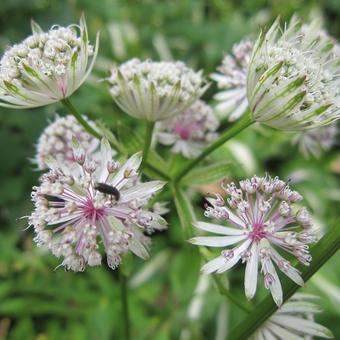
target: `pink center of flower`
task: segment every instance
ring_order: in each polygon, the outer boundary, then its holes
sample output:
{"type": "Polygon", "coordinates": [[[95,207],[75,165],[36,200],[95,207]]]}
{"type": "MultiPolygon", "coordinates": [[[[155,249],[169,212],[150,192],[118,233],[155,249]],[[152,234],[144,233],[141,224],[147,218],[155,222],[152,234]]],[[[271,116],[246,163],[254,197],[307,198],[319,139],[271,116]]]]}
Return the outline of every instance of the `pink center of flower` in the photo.
{"type": "Polygon", "coordinates": [[[198,123],[194,123],[186,125],[183,124],[183,122],[177,122],[174,127],[173,132],[177,134],[182,140],[186,140],[190,139],[192,134],[197,130],[201,127],[200,126],[198,123]]]}
{"type": "Polygon", "coordinates": [[[260,241],[261,239],[266,237],[266,233],[264,230],[264,225],[261,223],[254,223],[252,227],[252,231],[249,233],[249,237],[250,237],[252,241],[260,241]]]}
{"type": "Polygon", "coordinates": [[[87,199],[86,203],[84,204],[83,209],[84,217],[92,221],[95,221],[105,216],[105,209],[103,208],[96,208],[94,205],[92,200],[91,199],[87,199]]]}

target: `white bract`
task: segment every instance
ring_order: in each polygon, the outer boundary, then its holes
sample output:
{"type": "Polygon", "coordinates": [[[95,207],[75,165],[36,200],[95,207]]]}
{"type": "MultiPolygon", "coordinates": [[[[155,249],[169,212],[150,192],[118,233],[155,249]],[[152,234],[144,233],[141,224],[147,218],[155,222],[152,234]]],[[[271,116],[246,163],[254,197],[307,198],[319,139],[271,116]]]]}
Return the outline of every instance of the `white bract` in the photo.
{"type": "Polygon", "coordinates": [[[172,152],[181,154],[187,158],[191,158],[197,156],[211,141],[217,137],[216,129],[218,128],[219,123],[211,108],[207,104],[200,100],[198,100],[182,113],[170,119],[157,123],[157,138],[160,143],[166,145],[172,145],[172,152]]]}
{"type": "Polygon", "coordinates": [[[253,46],[252,42],[247,39],[233,45],[232,54],[227,55],[223,58],[222,63],[217,69],[218,72],[212,74],[211,78],[217,82],[218,89],[222,89],[213,98],[219,102],[215,108],[217,113],[222,117],[229,116],[229,121],[233,121],[241,117],[246,111],[248,107],[248,102],[246,94],[246,87],[247,69],[253,46]]]}
{"type": "Polygon", "coordinates": [[[340,113],[339,58],[338,48],[332,39],[314,23],[310,25],[303,25],[294,17],[289,24],[282,30],[277,19],[266,34],[261,34],[254,46],[253,52],[249,63],[247,79],[247,96],[252,115],[254,120],[265,124],[274,128],[286,130],[301,130],[314,128],[327,125],[339,118],[340,113]]]}
{"type": "Polygon", "coordinates": [[[317,158],[321,155],[322,151],[327,151],[335,144],[337,139],[338,131],[336,124],[333,124],[315,129],[300,132],[294,136],[293,140],[293,144],[297,145],[300,152],[307,158],[311,155],[317,158]]]}
{"type": "Polygon", "coordinates": [[[314,336],[325,338],[333,338],[333,334],[330,330],[314,321],[314,316],[322,311],[320,307],[312,301],[318,298],[317,296],[309,294],[297,293],[270,317],[254,334],[252,338],[254,340],[270,340],[268,339],[289,340],[310,339],[314,336]]]}
{"type": "MultiPolygon", "coordinates": [[[[37,152],[35,162],[38,166],[38,170],[44,170],[48,168],[46,161],[51,157],[58,159],[59,163],[76,164],[74,157],[72,145],[72,139],[75,138],[79,141],[85,151],[88,155],[94,156],[94,152],[98,149],[100,143],[99,140],[88,134],[73,116],[69,115],[65,117],[56,117],[55,121],[48,125],[39,138],[37,145],[37,152]]],[[[88,123],[94,125],[93,121],[88,123]]]]}
{"type": "Polygon", "coordinates": [[[295,256],[303,265],[308,265],[312,259],[309,253],[309,244],[316,241],[312,228],[311,220],[306,208],[294,209],[294,204],[303,199],[299,193],[291,190],[285,182],[276,178],[254,176],[240,182],[240,189],[233,183],[221,186],[228,194],[227,205],[220,194],[215,194],[216,198],[208,197],[207,199],[211,206],[207,206],[205,213],[206,217],[218,220],[221,225],[202,221],[194,223],[195,228],[218,234],[220,236],[201,236],[192,238],[190,242],[196,245],[224,248],[218,257],[206,263],[202,268],[202,272],[208,274],[216,272],[221,273],[225,272],[236,265],[240,260],[246,263],[245,278],[245,293],[248,299],[253,298],[256,292],[259,264],[264,277],[265,287],[270,290],[276,304],[280,306],[282,302],[282,289],[275,265],[286,275],[297,284],[303,285],[304,283],[298,271],[279,253],[283,251],[295,256]],[[226,247],[234,245],[231,249],[226,247]]]}
{"type": "Polygon", "coordinates": [[[85,19],[82,15],[79,25],[71,25],[67,27],[53,26],[48,32],[44,32],[36,23],[32,21],[32,30],[33,34],[20,43],[13,46],[5,52],[0,62],[0,106],[15,108],[29,108],[42,106],[68,98],[85,81],[92,69],[98,50],[98,34],[94,48],[89,42],[85,19]]]}
{"type": "Polygon", "coordinates": [[[201,72],[195,72],[182,62],[167,62],[141,61],[138,59],[133,59],[112,70],[111,75],[108,79],[110,85],[110,92],[117,105],[125,112],[136,118],[141,118],[150,121],[156,121],[166,119],[183,112],[195,101],[201,96],[207,87],[203,83],[201,72]]]}
{"type": "Polygon", "coordinates": [[[67,269],[75,271],[83,271],[86,266],[96,266],[101,264],[102,255],[105,251],[108,266],[114,269],[120,264],[122,255],[130,251],[144,259],[148,259],[148,246],[151,240],[145,234],[166,228],[166,222],[157,212],[148,210],[147,205],[149,199],[164,186],[164,182],[152,181],[143,183],[137,180],[139,167],[142,159],[141,153],[137,153],[128,159],[126,163],[121,166],[112,159],[112,153],[109,143],[103,139],[101,143],[101,155],[99,164],[91,159],[85,152],[77,140],[73,140],[73,158],[77,161],[78,169],[65,163],[52,158],[44,161],[49,167],[50,171],[42,176],[40,185],[33,188],[32,199],[35,205],[35,209],[29,218],[29,224],[33,226],[36,234],[35,241],[38,245],[46,245],[56,257],[63,257],[62,265],[67,269]],[[111,194],[98,187],[98,183],[111,186],[111,194]]]}

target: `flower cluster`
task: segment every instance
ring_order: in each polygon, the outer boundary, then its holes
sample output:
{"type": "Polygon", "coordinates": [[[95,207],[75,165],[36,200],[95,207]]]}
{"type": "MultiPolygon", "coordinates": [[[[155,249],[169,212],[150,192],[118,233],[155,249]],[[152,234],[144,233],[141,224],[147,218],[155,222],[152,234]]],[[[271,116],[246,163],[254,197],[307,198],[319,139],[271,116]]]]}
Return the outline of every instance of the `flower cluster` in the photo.
{"type": "Polygon", "coordinates": [[[111,86],[110,93],[117,104],[127,113],[137,118],[142,118],[151,121],[156,121],[166,119],[183,112],[196,100],[202,95],[206,88],[203,84],[203,80],[201,72],[195,72],[189,68],[182,62],[165,62],[141,61],[138,59],[133,59],[112,70],[111,75],[108,81],[111,86]]]}
{"type": "Polygon", "coordinates": [[[67,163],[51,158],[45,161],[51,170],[41,177],[41,184],[33,189],[32,198],[35,205],[35,209],[29,218],[29,224],[34,227],[36,233],[35,242],[39,245],[46,245],[56,257],[63,257],[62,265],[73,271],[83,271],[87,265],[92,266],[100,265],[102,260],[101,247],[106,254],[108,266],[113,269],[117,267],[121,261],[121,256],[129,250],[138,256],[144,259],[148,257],[149,238],[143,233],[150,233],[156,230],[163,230],[166,226],[166,221],[156,212],[149,211],[146,207],[148,200],[163,187],[164,183],[159,181],[154,181],[143,183],[136,181],[141,160],[141,153],[135,154],[122,166],[112,159],[112,151],[107,141],[102,139],[100,164],[92,160],[77,141],[73,139],[73,156],[80,168],[69,167],[67,163]]]}
{"type": "Polygon", "coordinates": [[[160,143],[166,145],[173,145],[172,150],[175,153],[181,153],[184,157],[189,158],[197,156],[203,148],[217,136],[215,132],[218,127],[219,123],[211,108],[207,104],[200,100],[198,100],[182,113],[170,119],[157,123],[157,138],[160,143]]]}
{"type": "Polygon", "coordinates": [[[204,246],[225,248],[218,257],[205,264],[202,268],[203,273],[223,273],[236,265],[239,261],[246,262],[245,279],[245,294],[249,300],[255,295],[257,284],[258,266],[260,262],[266,288],[270,290],[276,304],[280,306],[282,302],[282,288],[274,264],[287,276],[299,285],[304,285],[298,271],[275,249],[279,248],[293,255],[304,265],[308,265],[312,259],[308,249],[310,244],[316,241],[313,231],[310,217],[306,208],[301,208],[295,211],[294,204],[302,200],[302,196],[297,192],[291,190],[285,182],[277,178],[252,176],[252,178],[241,181],[238,189],[234,183],[221,186],[228,195],[227,206],[221,195],[217,194],[215,198],[210,197],[206,198],[211,205],[206,207],[205,216],[226,223],[228,226],[204,222],[197,222],[193,225],[199,229],[219,234],[224,236],[203,236],[191,238],[191,243],[204,246]],[[238,244],[230,249],[225,247],[238,244]]]}
{"type": "Polygon", "coordinates": [[[323,326],[314,321],[314,315],[322,311],[319,306],[309,300],[314,300],[319,297],[314,295],[301,293],[297,293],[279,309],[257,330],[252,338],[253,340],[276,339],[282,340],[293,339],[309,339],[313,336],[325,338],[333,338],[332,332],[323,326]]]}
{"type": "Polygon", "coordinates": [[[81,17],[80,25],[71,25],[67,27],[53,26],[48,32],[44,32],[36,23],[32,21],[32,28],[33,34],[20,43],[15,45],[5,52],[0,62],[0,106],[16,108],[25,108],[43,106],[66,98],[72,94],[85,80],[92,69],[97,54],[98,42],[96,42],[95,48],[89,43],[85,19],[81,17]],[[92,57],[90,65],[88,60],[92,57]]]}
{"type": "Polygon", "coordinates": [[[44,170],[48,168],[46,161],[52,156],[57,159],[61,163],[65,163],[69,165],[77,163],[74,157],[72,145],[72,139],[76,138],[82,146],[86,153],[87,154],[93,157],[99,146],[99,141],[88,134],[73,116],[69,115],[65,117],[56,117],[55,121],[47,126],[39,138],[37,145],[37,152],[35,161],[37,164],[39,170],[44,170]]]}
{"type": "Polygon", "coordinates": [[[336,139],[338,132],[336,124],[333,124],[316,129],[309,130],[301,132],[295,135],[293,139],[293,144],[297,144],[300,151],[305,157],[309,157],[309,155],[313,155],[315,157],[319,157],[322,151],[328,150],[336,143],[336,139]]]}
{"type": "Polygon", "coordinates": [[[223,58],[222,63],[217,69],[218,72],[212,74],[211,78],[217,82],[218,88],[222,90],[215,95],[213,98],[219,102],[216,106],[216,111],[221,115],[229,114],[229,121],[233,121],[239,118],[245,112],[248,107],[248,101],[246,95],[246,87],[247,69],[253,46],[252,42],[247,39],[233,45],[232,55],[227,55],[223,58]]]}
{"type": "Polygon", "coordinates": [[[338,50],[332,39],[314,25],[303,25],[294,17],[282,32],[277,19],[266,34],[261,34],[254,47],[249,65],[247,77],[247,95],[249,104],[254,120],[278,129],[289,130],[299,130],[315,128],[329,124],[340,117],[339,56],[338,50]]]}

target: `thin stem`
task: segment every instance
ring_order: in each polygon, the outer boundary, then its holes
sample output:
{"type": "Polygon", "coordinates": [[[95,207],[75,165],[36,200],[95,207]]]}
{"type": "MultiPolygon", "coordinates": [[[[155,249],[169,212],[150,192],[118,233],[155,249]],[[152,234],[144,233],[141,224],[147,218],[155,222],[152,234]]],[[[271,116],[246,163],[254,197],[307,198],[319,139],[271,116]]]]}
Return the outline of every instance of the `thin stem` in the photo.
{"type": "Polygon", "coordinates": [[[173,179],[173,181],[179,182],[184,176],[200,162],[211,153],[230,139],[236,135],[247,127],[253,123],[250,113],[247,113],[229,129],[220,135],[221,136],[211,144],[198,156],[189,162],[177,172],[173,179]]]}
{"type": "Polygon", "coordinates": [[[88,123],[76,109],[67,97],[61,101],[62,103],[68,110],[77,120],[82,127],[91,135],[98,139],[100,139],[103,137],[88,123]]]}
{"type": "Polygon", "coordinates": [[[125,340],[130,340],[130,321],[129,316],[128,299],[128,295],[126,278],[120,269],[119,274],[119,278],[121,290],[121,295],[120,293],[121,298],[122,308],[122,315],[124,330],[124,334],[125,340]]]}
{"type": "Polygon", "coordinates": [[[143,154],[142,167],[146,164],[148,155],[150,148],[152,140],[152,136],[155,123],[147,121],[145,139],[143,151],[143,154]]]}
{"type": "MultiPolygon", "coordinates": [[[[338,225],[335,225],[326,233],[318,243],[311,248],[311,254],[313,259],[309,267],[303,266],[302,264],[298,264],[295,268],[300,271],[302,277],[305,282],[325,264],[337,251],[340,247],[340,229],[338,225]]],[[[270,294],[260,303],[259,303],[243,322],[242,322],[233,330],[232,330],[228,339],[235,340],[248,339],[271,315],[277,311],[278,307],[274,302],[270,294]]],[[[287,301],[300,287],[288,278],[284,278],[282,281],[283,295],[283,302],[287,301]]]]}

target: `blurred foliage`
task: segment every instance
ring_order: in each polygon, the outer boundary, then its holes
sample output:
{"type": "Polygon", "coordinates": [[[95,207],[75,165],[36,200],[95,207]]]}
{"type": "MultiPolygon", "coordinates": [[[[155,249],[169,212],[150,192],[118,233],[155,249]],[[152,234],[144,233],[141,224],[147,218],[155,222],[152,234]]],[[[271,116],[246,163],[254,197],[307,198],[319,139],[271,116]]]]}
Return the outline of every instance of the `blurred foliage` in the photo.
{"type": "MultiPolygon", "coordinates": [[[[327,28],[336,37],[340,37],[340,1],[266,0],[225,1],[181,0],[170,1],[142,0],[138,1],[128,0],[0,0],[0,50],[4,50],[8,44],[21,40],[30,32],[29,22],[32,17],[46,29],[54,23],[65,25],[76,21],[84,10],[92,38],[97,30],[101,31],[100,53],[95,71],[91,78],[71,99],[79,110],[119,130],[125,122],[140,129],[139,124],[123,114],[114,106],[104,83],[98,83],[99,78],[105,77],[110,64],[124,61],[132,57],[163,59],[182,59],[196,69],[203,69],[207,75],[219,64],[224,53],[230,51],[231,45],[245,36],[255,37],[260,27],[267,25],[279,14],[286,20],[295,12],[307,19],[312,15],[322,15],[327,28]]],[[[19,218],[30,214],[30,189],[37,181],[39,175],[32,161],[35,151],[34,145],[43,129],[56,112],[66,113],[56,104],[45,108],[20,111],[0,109],[0,152],[1,156],[0,197],[0,339],[73,339],[121,339],[123,332],[121,319],[120,290],[117,275],[105,267],[87,270],[77,274],[58,269],[58,260],[32,245],[32,230],[25,230],[27,220],[19,218]]],[[[167,216],[170,225],[169,230],[154,236],[151,260],[145,263],[138,259],[133,259],[129,299],[134,339],[212,339],[218,334],[222,336],[244,316],[243,312],[232,306],[219,294],[212,281],[205,282],[205,291],[197,295],[195,291],[199,276],[200,258],[196,250],[186,244],[177,216],[173,213],[167,216]],[[190,307],[197,298],[202,305],[193,312],[190,307]]],[[[301,191],[314,214],[321,233],[339,221],[340,182],[340,152],[337,146],[319,160],[303,158],[291,144],[291,136],[261,127],[252,127],[213,154],[214,158],[225,165],[229,177],[237,179],[247,176],[267,172],[291,180],[295,188],[301,191]]],[[[336,338],[340,338],[339,287],[340,267],[334,257],[307,285],[306,290],[319,294],[324,313],[317,317],[318,321],[332,330],[336,338]]],[[[195,204],[196,215],[202,218],[203,194],[212,189],[211,185],[190,188],[191,199],[195,204]]],[[[228,282],[233,294],[243,299],[243,269],[235,269],[228,282]]],[[[204,99],[210,100],[215,87],[211,86],[204,99]]],[[[263,288],[259,293],[258,300],[267,293],[263,288]]],[[[166,191],[162,196],[172,198],[166,191]]]]}

